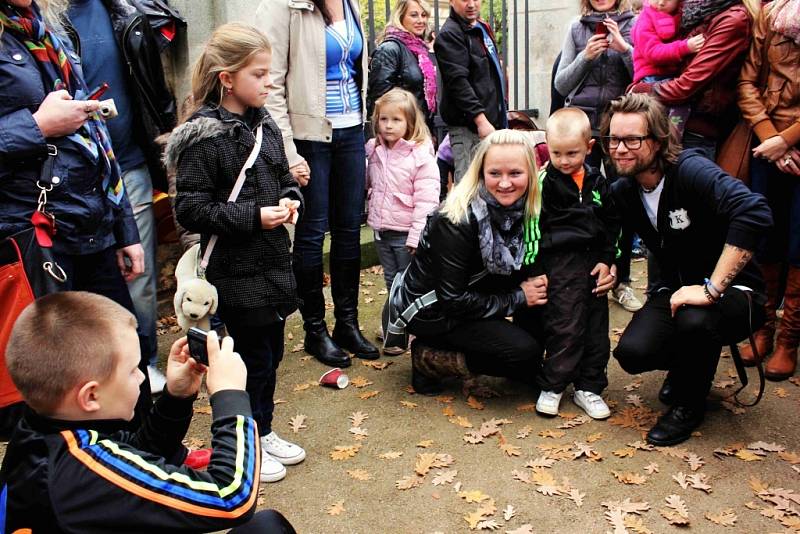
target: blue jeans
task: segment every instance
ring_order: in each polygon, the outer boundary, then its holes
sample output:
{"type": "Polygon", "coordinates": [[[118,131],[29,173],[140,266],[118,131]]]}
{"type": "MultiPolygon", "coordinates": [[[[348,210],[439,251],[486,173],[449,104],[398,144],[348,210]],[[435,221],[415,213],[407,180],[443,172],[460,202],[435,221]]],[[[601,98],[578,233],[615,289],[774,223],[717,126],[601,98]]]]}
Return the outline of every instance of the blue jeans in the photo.
{"type": "Polygon", "coordinates": [[[157,310],[157,286],[156,259],[157,237],[153,207],[153,193],[151,177],[146,166],[144,165],[127,171],[122,176],[126,191],[133,211],[145,257],[145,272],[127,285],[135,308],[135,313],[137,320],[142,352],[148,359],[151,366],[157,362],[158,351],[156,332],[157,310]]]}
{"type": "Polygon", "coordinates": [[[295,141],[298,152],[307,162],[311,170],[311,177],[308,185],[302,188],[305,203],[303,215],[296,227],[293,253],[295,263],[302,268],[317,267],[323,263],[323,247],[325,231],[329,229],[331,234],[331,260],[360,260],[360,228],[365,201],[366,159],[364,134],[362,125],[348,128],[334,129],[331,143],[299,140],[295,141]]]}
{"type": "Polygon", "coordinates": [[[789,174],[783,173],[772,163],[766,160],[758,158],[751,158],[751,190],[765,196],[773,215],[774,225],[765,236],[757,250],[757,259],[763,263],[782,263],[787,262],[794,267],[800,267],[800,177],[789,174]]]}
{"type": "Polygon", "coordinates": [[[384,277],[387,289],[390,290],[395,275],[405,269],[410,264],[412,256],[406,246],[406,241],[409,233],[390,230],[380,231],[374,231],[375,237],[375,243],[379,259],[384,271],[384,277]]]}

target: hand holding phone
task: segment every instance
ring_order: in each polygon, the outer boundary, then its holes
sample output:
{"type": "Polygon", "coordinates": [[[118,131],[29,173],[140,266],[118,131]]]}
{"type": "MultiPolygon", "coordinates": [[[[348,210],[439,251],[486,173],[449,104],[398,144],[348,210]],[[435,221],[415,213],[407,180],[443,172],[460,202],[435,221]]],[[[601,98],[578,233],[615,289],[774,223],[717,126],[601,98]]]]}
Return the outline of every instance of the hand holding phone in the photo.
{"type": "Polygon", "coordinates": [[[599,21],[596,23],[595,30],[595,35],[606,35],[610,32],[609,31],[607,27],[603,21],[599,21]]]}

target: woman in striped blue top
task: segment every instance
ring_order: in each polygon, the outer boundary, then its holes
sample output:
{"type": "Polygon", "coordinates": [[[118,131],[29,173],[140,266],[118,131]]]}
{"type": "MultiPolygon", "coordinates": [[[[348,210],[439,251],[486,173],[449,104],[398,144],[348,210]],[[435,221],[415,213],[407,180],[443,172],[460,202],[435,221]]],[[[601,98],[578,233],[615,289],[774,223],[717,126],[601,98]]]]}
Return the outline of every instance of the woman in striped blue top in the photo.
{"type": "Polygon", "coordinates": [[[274,86],[267,101],[267,108],[281,129],[291,172],[302,187],[307,210],[296,228],[293,259],[306,335],[304,349],[325,364],[341,367],[350,366],[347,350],[359,358],[376,359],[380,352],[359,332],[357,307],[359,291],[360,252],[360,229],[365,197],[365,165],[364,132],[367,59],[365,41],[356,0],[262,0],[256,12],[256,25],[269,35],[273,48],[271,75],[274,86]],[[326,230],[331,234],[330,263],[331,285],[336,323],[331,338],[325,322],[325,303],[323,295],[323,243],[326,230]]]}

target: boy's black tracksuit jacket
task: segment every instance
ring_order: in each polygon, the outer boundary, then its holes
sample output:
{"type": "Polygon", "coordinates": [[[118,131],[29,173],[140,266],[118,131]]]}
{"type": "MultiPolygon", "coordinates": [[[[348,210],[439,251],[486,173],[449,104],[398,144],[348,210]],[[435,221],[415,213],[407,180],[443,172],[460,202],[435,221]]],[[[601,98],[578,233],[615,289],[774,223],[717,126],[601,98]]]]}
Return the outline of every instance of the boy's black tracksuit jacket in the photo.
{"type": "Polygon", "coordinates": [[[572,177],[557,170],[551,163],[540,172],[539,180],[542,202],[537,226],[538,252],[535,263],[535,272],[548,275],[548,301],[543,310],[546,355],[538,385],[544,390],[562,392],[571,382],[579,389],[600,393],[607,385],[604,369],[609,356],[607,300],[591,293],[597,280],[589,274],[599,261],[611,267],[616,255],[616,243],[620,228],[620,221],[610,196],[610,187],[605,177],[587,164],[581,191],[572,177]]]}
{"type": "Polygon", "coordinates": [[[177,457],[193,414],[192,399],[177,399],[164,392],[154,405],[150,416],[136,433],[120,430],[124,421],[62,421],[41,416],[29,410],[11,438],[0,472],[0,532],[30,531],[34,533],[102,533],[207,532],[227,529],[250,520],[255,510],[259,485],[260,461],[259,437],[246,391],[219,391],[210,398],[213,411],[211,461],[206,471],[197,471],[183,465],[173,465],[165,459],[177,457]]]}

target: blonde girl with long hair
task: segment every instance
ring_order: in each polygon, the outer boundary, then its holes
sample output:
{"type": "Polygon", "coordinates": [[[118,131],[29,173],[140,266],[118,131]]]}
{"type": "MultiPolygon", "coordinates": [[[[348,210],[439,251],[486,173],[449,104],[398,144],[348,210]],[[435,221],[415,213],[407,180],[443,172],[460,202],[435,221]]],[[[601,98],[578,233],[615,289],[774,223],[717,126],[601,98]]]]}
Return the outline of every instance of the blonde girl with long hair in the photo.
{"type": "MultiPolygon", "coordinates": [[[[389,290],[396,274],[407,267],[416,248],[428,214],[437,207],[439,196],[439,175],[430,134],[421,111],[413,95],[404,89],[394,88],[379,98],[375,105],[372,122],[377,136],[366,143],[366,150],[368,161],[367,176],[368,224],[373,228],[378,255],[383,268],[386,285],[389,290]]],[[[408,347],[385,344],[383,351],[385,355],[396,355],[405,351],[408,347]]]]}
{"type": "Polygon", "coordinates": [[[529,310],[546,302],[547,282],[545,277],[534,277],[531,265],[536,254],[536,220],[540,200],[533,141],[526,132],[499,130],[490,134],[478,145],[475,156],[461,181],[453,188],[442,207],[429,218],[412,261],[391,297],[391,309],[402,312],[415,302],[425,305],[408,324],[407,332],[416,336],[412,346],[412,385],[418,393],[432,394],[441,391],[443,379],[449,377],[469,378],[473,374],[511,377],[533,385],[541,362],[542,346],[531,333],[537,330],[529,310]],[[514,316],[513,324],[505,319],[514,316]]]}
{"type": "Polygon", "coordinates": [[[284,224],[296,222],[303,208],[303,197],[289,170],[281,133],[264,106],[270,87],[271,46],[266,36],[251,25],[233,23],[220,26],[212,35],[195,65],[192,78],[192,107],[188,120],[174,130],[168,141],[166,159],[168,167],[177,171],[175,212],[180,225],[201,235],[201,250],[205,250],[212,235],[219,236],[206,269],[207,280],[216,286],[219,296],[218,312],[248,369],[246,389],[249,395],[252,412],[260,433],[262,455],[261,482],[274,482],[286,476],[285,466],[302,462],[306,453],[301,447],[280,438],[272,429],[277,368],[283,356],[285,318],[297,308],[298,300],[291,268],[289,236],[284,224]],[[227,202],[243,165],[255,146],[259,128],[263,136],[261,147],[235,202],[227,202]]]}

